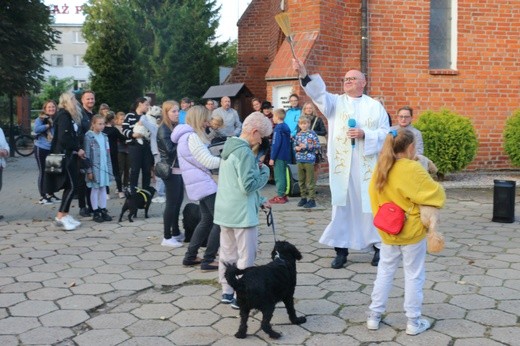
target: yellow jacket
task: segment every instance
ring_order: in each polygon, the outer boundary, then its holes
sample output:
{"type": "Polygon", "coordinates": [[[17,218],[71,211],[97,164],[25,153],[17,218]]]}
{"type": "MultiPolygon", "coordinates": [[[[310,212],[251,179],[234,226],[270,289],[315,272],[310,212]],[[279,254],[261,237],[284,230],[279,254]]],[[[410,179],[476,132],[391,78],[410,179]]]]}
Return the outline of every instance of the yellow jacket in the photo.
{"type": "Polygon", "coordinates": [[[375,186],[375,173],[372,177],[369,187],[369,192],[371,200],[371,208],[374,215],[378,212],[379,206],[387,202],[393,202],[402,208],[408,215],[407,219],[401,232],[395,236],[378,230],[383,243],[390,245],[405,245],[417,243],[423,239],[426,235],[427,230],[421,222],[420,217],[419,205],[427,205],[439,208],[443,207],[446,199],[445,191],[441,185],[433,180],[419,162],[403,158],[397,160],[388,175],[388,179],[382,191],[378,191],[375,186]]]}

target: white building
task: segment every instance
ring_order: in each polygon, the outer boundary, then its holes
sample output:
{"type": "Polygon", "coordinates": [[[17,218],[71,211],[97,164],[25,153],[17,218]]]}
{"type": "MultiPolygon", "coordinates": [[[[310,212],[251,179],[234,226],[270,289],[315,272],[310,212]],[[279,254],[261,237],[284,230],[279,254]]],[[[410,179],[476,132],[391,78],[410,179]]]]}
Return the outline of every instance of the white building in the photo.
{"type": "Polygon", "coordinates": [[[83,60],[87,45],[81,33],[84,20],[82,9],[85,0],[45,0],[45,4],[49,7],[50,13],[54,18],[53,28],[57,30],[61,33],[60,42],[55,45],[55,49],[45,52],[44,56],[49,64],[46,68],[45,77],[55,76],[60,79],[71,77],[75,80],[75,88],[81,88],[89,79],[90,69],[83,60]]]}

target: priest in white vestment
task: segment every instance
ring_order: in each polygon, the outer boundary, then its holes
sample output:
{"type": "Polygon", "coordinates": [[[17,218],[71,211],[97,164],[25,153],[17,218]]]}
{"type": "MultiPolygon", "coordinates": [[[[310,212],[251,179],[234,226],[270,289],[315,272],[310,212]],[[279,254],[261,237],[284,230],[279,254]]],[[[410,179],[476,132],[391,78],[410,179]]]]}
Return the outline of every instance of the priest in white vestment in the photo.
{"type": "Polygon", "coordinates": [[[344,94],[338,95],[327,92],[325,83],[318,74],[308,75],[305,67],[301,61],[293,59],[293,67],[300,75],[302,87],[319,109],[328,118],[328,147],[329,179],[332,203],[332,213],[331,222],[326,228],[319,241],[324,244],[335,248],[336,256],[330,266],[335,269],[343,268],[347,260],[348,249],[369,251],[373,248],[375,252],[371,264],[377,266],[379,258],[380,237],[373,223],[373,218],[370,206],[368,187],[378,154],[389,131],[388,115],[381,103],[363,94],[366,81],[364,74],[357,70],[351,70],[346,73],[343,82],[344,94]]]}

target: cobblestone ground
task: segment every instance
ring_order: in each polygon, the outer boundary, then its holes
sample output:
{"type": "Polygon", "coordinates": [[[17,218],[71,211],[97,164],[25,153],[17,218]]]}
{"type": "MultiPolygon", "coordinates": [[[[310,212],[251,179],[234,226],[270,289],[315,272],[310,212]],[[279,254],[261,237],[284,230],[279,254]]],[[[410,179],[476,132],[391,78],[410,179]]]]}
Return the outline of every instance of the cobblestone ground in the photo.
{"type": "MultiPolygon", "coordinates": [[[[403,274],[399,271],[380,330],[367,331],[365,321],[376,269],[370,265],[371,253],[353,252],[343,270],[330,269],[333,252],[316,241],[331,217],[326,186],[319,188],[318,208],[306,211],[296,207],[297,198],[292,198],[289,204],[273,207],[277,237],[293,242],[303,254],[303,260],[298,263],[298,284],[295,296],[297,313],[307,315],[307,323],[297,326],[291,325],[282,304],[276,309],[273,320],[275,330],[282,332],[282,339],[272,341],[259,327],[260,316],[255,312],[250,320],[247,340],[237,340],[233,335],[238,327],[238,312],[219,302],[220,291],[215,272],[203,273],[197,268],[186,268],[181,263],[185,248],[169,249],[159,245],[162,238],[161,219],[163,204],[153,204],[149,219],[144,220],[141,210],[133,224],[127,221],[98,224],[83,217],[82,226],[76,231],[64,232],[51,223],[58,207],[37,205],[35,161],[31,158],[11,158],[4,173],[4,187],[0,194],[0,211],[5,217],[0,223],[0,345],[261,345],[272,344],[295,345],[486,345],[520,345],[520,240],[518,216],[513,224],[491,222],[493,206],[493,189],[449,189],[447,206],[442,211],[442,230],[446,237],[446,249],[438,255],[427,255],[427,280],[425,285],[423,315],[432,322],[431,330],[414,337],[404,334],[406,319],[403,312],[403,274]]],[[[262,223],[258,259],[259,264],[266,263],[273,244],[272,230],[262,223]]],[[[109,209],[113,215],[119,214],[122,199],[110,199],[109,209]]],[[[271,197],[273,186],[267,186],[264,195],[271,197]]],[[[74,205],[72,215],[78,214],[74,205]]]]}

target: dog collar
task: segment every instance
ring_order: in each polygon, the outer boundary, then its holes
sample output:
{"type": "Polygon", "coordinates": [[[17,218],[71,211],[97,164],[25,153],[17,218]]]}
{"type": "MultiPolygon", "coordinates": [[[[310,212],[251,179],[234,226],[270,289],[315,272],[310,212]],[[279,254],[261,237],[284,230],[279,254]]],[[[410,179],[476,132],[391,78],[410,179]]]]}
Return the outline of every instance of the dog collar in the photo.
{"type": "Polygon", "coordinates": [[[142,195],[144,199],[144,200],[146,204],[148,200],[148,196],[149,192],[145,190],[140,189],[139,188],[136,192],[142,195]]]}
{"type": "Polygon", "coordinates": [[[280,257],[280,255],[278,251],[277,250],[274,258],[273,261],[278,264],[285,265],[286,263],[286,261],[280,257]]]}

